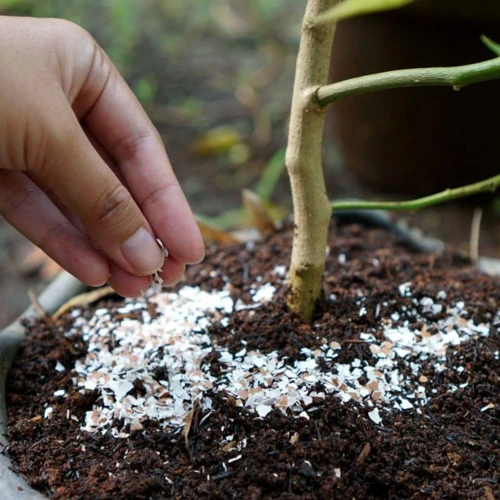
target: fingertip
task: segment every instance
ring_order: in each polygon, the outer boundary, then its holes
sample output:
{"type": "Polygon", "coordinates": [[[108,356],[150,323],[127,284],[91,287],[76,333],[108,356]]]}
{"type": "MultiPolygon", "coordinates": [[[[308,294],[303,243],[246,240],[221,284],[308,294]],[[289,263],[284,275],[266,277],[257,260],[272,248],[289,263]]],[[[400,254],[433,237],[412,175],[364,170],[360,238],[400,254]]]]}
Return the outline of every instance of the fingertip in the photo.
{"type": "Polygon", "coordinates": [[[85,280],[84,282],[87,286],[95,288],[98,288],[103,286],[107,283],[109,278],[109,274],[107,272],[106,274],[106,278],[102,278],[100,279],[96,277],[89,280],[85,280]]]}
{"type": "Polygon", "coordinates": [[[187,253],[183,261],[185,264],[192,265],[199,264],[204,260],[205,256],[205,244],[200,234],[199,238],[187,253]]]}
{"type": "Polygon", "coordinates": [[[173,258],[177,261],[190,265],[198,264],[204,260],[205,256],[205,245],[197,224],[193,226],[184,228],[178,234],[182,235],[182,239],[177,239],[164,243],[173,258]]]}
{"type": "Polygon", "coordinates": [[[53,257],[56,262],[87,286],[97,288],[106,284],[110,275],[110,269],[106,258],[92,247],[79,234],[76,238],[80,241],[73,241],[69,238],[58,242],[53,242],[51,248],[52,252],[48,251],[49,255],[53,257]],[[60,249],[64,248],[64,252],[60,249]]]}
{"type": "Polygon", "coordinates": [[[82,270],[82,278],[78,278],[87,285],[91,287],[101,287],[107,283],[110,275],[110,269],[106,258],[96,252],[90,264],[87,259],[79,266],[82,270]]]}
{"type": "Polygon", "coordinates": [[[162,278],[164,286],[172,286],[181,281],[184,276],[186,267],[184,263],[182,263],[171,257],[168,257],[160,273],[160,277],[162,278]]]}
{"type": "Polygon", "coordinates": [[[111,261],[110,266],[110,275],[107,281],[109,285],[113,288],[118,295],[128,298],[136,298],[142,296],[145,291],[149,288],[151,281],[150,277],[139,276],[133,275],[124,270],[111,261]]]}

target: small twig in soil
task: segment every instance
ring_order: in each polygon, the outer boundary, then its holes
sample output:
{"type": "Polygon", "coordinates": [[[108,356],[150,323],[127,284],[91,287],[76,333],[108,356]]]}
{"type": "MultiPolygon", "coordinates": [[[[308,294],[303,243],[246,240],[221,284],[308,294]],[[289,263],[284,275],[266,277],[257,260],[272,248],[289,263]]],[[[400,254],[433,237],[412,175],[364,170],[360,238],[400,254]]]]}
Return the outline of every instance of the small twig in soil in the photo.
{"type": "Polygon", "coordinates": [[[356,461],[357,466],[358,465],[362,465],[365,461],[369,454],[371,450],[371,446],[369,442],[367,442],[364,446],[361,452],[356,461]]]}
{"type": "Polygon", "coordinates": [[[469,248],[469,255],[472,262],[477,262],[479,255],[479,250],[480,230],[483,210],[479,207],[474,210],[471,226],[471,230],[469,248]]]}
{"type": "Polygon", "coordinates": [[[244,282],[245,284],[249,277],[249,265],[247,264],[245,264],[243,270],[243,284],[244,282]]]}
{"type": "Polygon", "coordinates": [[[320,442],[322,439],[322,437],[320,432],[319,425],[317,419],[316,421],[315,419],[314,424],[318,439],[320,442]]]}
{"type": "Polygon", "coordinates": [[[234,475],[234,472],[227,471],[216,476],[211,477],[211,480],[214,481],[218,481],[224,479],[225,479],[234,475]]]}
{"type": "Polygon", "coordinates": [[[497,484],[497,480],[493,478],[474,478],[472,481],[472,483],[481,482],[486,482],[492,484],[497,484]]]}
{"type": "Polygon", "coordinates": [[[204,416],[203,417],[200,421],[198,425],[199,428],[201,429],[203,425],[204,424],[206,423],[208,419],[214,412],[214,410],[212,410],[204,416]]]}
{"type": "Polygon", "coordinates": [[[387,428],[380,425],[374,424],[373,423],[373,427],[376,428],[376,429],[386,433],[391,433],[394,431],[392,430],[387,428]]]}
{"type": "Polygon", "coordinates": [[[38,319],[44,319],[49,317],[47,313],[42,307],[39,302],[38,299],[32,289],[28,289],[28,295],[31,303],[38,319]]]}

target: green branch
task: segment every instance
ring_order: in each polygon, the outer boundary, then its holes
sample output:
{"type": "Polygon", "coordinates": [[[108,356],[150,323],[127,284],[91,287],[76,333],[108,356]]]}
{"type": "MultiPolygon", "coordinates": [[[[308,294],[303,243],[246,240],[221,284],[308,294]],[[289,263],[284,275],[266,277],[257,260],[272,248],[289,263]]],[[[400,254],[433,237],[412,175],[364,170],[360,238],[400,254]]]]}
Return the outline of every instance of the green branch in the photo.
{"type": "Polygon", "coordinates": [[[500,57],[497,58],[477,63],[462,66],[397,70],[354,78],[320,87],[316,91],[315,100],[321,107],[325,107],[331,103],[341,98],[351,96],[398,88],[424,86],[451,86],[456,91],[469,84],[500,78],[500,57]]]}
{"type": "Polygon", "coordinates": [[[428,196],[412,200],[400,202],[355,201],[333,202],[331,205],[333,211],[344,210],[372,210],[413,211],[460,198],[477,194],[484,192],[494,192],[500,185],[500,174],[488,179],[472,184],[452,189],[447,189],[444,191],[428,196]]]}

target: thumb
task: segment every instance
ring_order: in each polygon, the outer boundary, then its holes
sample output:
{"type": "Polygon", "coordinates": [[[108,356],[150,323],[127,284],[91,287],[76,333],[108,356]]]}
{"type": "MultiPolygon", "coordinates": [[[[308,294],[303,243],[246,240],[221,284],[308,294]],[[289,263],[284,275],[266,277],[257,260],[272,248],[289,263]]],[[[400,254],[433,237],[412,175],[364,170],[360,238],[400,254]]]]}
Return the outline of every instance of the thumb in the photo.
{"type": "Polygon", "coordinates": [[[128,190],[104,161],[90,143],[69,105],[66,102],[65,111],[61,114],[54,113],[58,118],[56,125],[51,124],[42,161],[36,167],[34,173],[45,179],[48,185],[62,202],[80,221],[88,234],[94,242],[108,257],[125,270],[136,275],[150,275],[163,265],[163,255],[144,216],[128,190]]]}

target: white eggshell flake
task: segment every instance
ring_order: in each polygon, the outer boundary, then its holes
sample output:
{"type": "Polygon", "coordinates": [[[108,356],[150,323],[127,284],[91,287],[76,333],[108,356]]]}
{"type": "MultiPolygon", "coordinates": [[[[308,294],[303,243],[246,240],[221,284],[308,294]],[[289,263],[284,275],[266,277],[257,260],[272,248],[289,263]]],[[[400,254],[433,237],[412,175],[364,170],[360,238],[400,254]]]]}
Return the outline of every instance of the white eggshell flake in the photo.
{"type": "MultiPolygon", "coordinates": [[[[307,418],[330,395],[339,403],[370,408],[367,416],[375,425],[383,424],[381,413],[418,411],[436,391],[432,374],[451,369],[464,378],[464,384],[450,387],[450,391],[461,390],[468,378],[463,366],[447,366],[447,349],[488,335],[491,329],[500,326],[499,314],[486,323],[476,324],[467,312],[467,304],[459,302],[445,310],[438,302],[446,297],[444,291],[433,297],[412,298],[411,282],[403,283],[395,292],[415,305],[395,310],[391,302],[370,305],[370,311],[376,311],[377,326],[360,334],[355,341],[367,344],[364,357],[335,362],[347,346],[342,339],[328,339],[322,334],[311,333],[317,340],[317,346],[302,348],[299,359],[293,362],[276,352],[263,353],[249,349],[244,341],[235,353],[213,344],[208,332],[213,323],[231,329],[231,316],[235,310],[242,314],[258,314],[258,308],[273,299],[276,292],[274,285],[257,280],[251,287],[251,303],[231,299],[229,280],[223,276],[226,288],[209,293],[197,287],[184,286],[178,293],[162,292],[137,300],[128,299],[116,312],[101,308],[88,320],[79,314],[68,337],[82,333],[88,348],[87,355],[75,363],[73,381],[80,391],[97,391],[98,398],[93,408],[86,415],[82,429],[89,432],[109,432],[117,438],[127,438],[129,433],[142,430],[144,420],[155,420],[164,428],[182,428],[195,403],[208,416],[213,403],[207,393],[212,392],[236,399],[237,406],[250,410],[258,418],[267,418],[274,409],[292,418],[307,418]],[[216,377],[205,359],[217,359],[220,369],[216,377]],[[149,304],[155,307],[155,318],[150,315],[149,304]],[[409,326],[419,323],[418,330],[409,326]]],[[[283,276],[286,268],[277,266],[274,273],[283,276]]],[[[51,419],[52,409],[47,407],[43,417],[51,419]]],[[[366,306],[360,306],[359,316],[367,314],[366,306]]],[[[67,369],[58,362],[55,371],[67,369]]],[[[55,396],[65,396],[65,391],[56,391],[55,396]]],[[[480,411],[488,411],[492,406],[487,404],[480,411]]]]}

